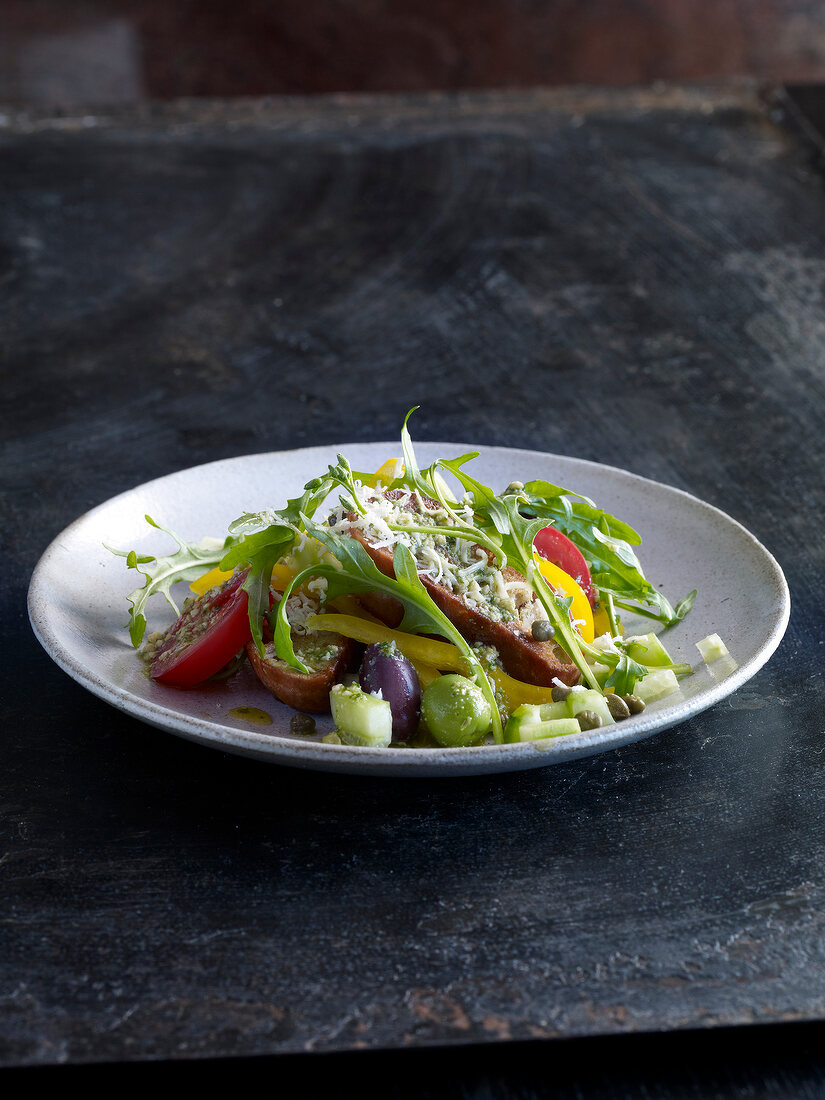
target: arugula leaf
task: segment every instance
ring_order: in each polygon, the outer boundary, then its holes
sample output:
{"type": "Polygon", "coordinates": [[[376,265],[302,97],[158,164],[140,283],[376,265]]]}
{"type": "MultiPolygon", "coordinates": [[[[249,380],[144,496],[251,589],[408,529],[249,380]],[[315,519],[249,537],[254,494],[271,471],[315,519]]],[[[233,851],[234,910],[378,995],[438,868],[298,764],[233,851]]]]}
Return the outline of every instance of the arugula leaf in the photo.
{"type": "Polygon", "coordinates": [[[691,609],[697,597],[698,593],[698,589],[694,589],[677,603],[673,615],[673,622],[681,621],[688,613],[691,609]]]}
{"type": "Polygon", "coordinates": [[[248,570],[242,587],[248,594],[248,614],[252,637],[261,656],[265,653],[262,635],[262,623],[269,610],[269,596],[272,573],[275,563],[291,549],[297,535],[293,528],[281,525],[271,525],[263,531],[245,536],[231,547],[220,563],[221,569],[229,571],[244,565],[248,570]]]}
{"type": "Polygon", "coordinates": [[[178,546],[177,552],[159,558],[148,555],[137,555],[135,551],[124,551],[102,544],[113,554],[126,558],[127,567],[135,570],[146,578],[144,584],[131,592],[126,598],[131,606],[130,613],[129,633],[133,645],[136,649],[143,639],[146,628],[145,608],[148,600],[155,595],[163,595],[177,617],[180,611],[170,592],[171,587],[178,582],[192,582],[200,577],[211,568],[217,567],[223,559],[231,539],[222,542],[214,539],[205,539],[199,544],[187,542],[171,530],[154,521],[150,516],[146,514],[145,519],[152,527],[170,536],[178,546]],[[142,567],[154,563],[151,569],[142,567]]]}
{"type": "Polygon", "coordinates": [[[462,468],[467,461],[478,456],[478,452],[473,452],[453,460],[440,460],[438,464],[452,473],[467,491],[472,493],[475,511],[486,518],[500,535],[507,534],[511,529],[506,507],[492,489],[466,473],[462,468]]]}
{"type": "Polygon", "coordinates": [[[604,686],[605,692],[611,692],[619,696],[631,694],[637,681],[644,678],[648,672],[647,667],[637,662],[626,653],[622,652],[604,686]]]}
{"type": "MultiPolygon", "coordinates": [[[[472,452],[451,460],[439,460],[422,472],[419,467],[407,426],[408,421],[417,406],[407,412],[402,430],[402,449],[404,457],[405,474],[398,482],[423,497],[437,500],[451,519],[449,531],[451,537],[466,539],[485,547],[494,555],[500,567],[507,563],[501,551],[500,541],[494,532],[483,531],[473,524],[468,524],[466,519],[452,507],[456,502],[448,499],[444,484],[438,473],[439,466],[455,474],[461,482],[467,475],[459,476],[463,464],[478,456],[478,452],[472,452]]],[[[406,531],[420,530],[427,533],[429,529],[406,525],[406,531]]],[[[487,489],[478,483],[479,489],[487,489]]]]}
{"type": "Polygon", "coordinates": [[[525,502],[534,513],[564,519],[566,527],[590,542],[593,526],[612,538],[622,539],[632,545],[640,545],[641,537],[630,525],[597,507],[590,499],[567,489],[560,489],[541,480],[526,483],[523,491],[525,502]]]}
{"type": "Polygon", "coordinates": [[[553,501],[575,497],[583,502],[590,508],[596,510],[594,502],[589,498],[543,480],[534,480],[524,485],[524,492],[528,497],[545,502],[553,501]]]}
{"type": "Polygon", "coordinates": [[[302,515],[314,516],[317,509],[329,495],[336,483],[328,474],[323,477],[314,479],[307,483],[302,496],[288,500],[286,506],[280,510],[268,509],[254,513],[244,513],[229,524],[229,531],[232,536],[255,531],[278,524],[292,527],[299,532],[302,515]]]}
{"type": "Polygon", "coordinates": [[[355,483],[355,476],[349,463],[345,457],[339,453],[337,457],[337,465],[329,465],[329,476],[331,480],[345,489],[348,495],[340,500],[345,510],[355,512],[364,515],[366,511],[358,496],[355,483]]]}
{"type": "MultiPolygon", "coordinates": [[[[248,592],[248,611],[251,634],[260,655],[264,654],[262,627],[264,617],[269,613],[271,577],[274,565],[291,550],[297,537],[304,529],[306,516],[312,517],[333,488],[338,469],[330,467],[329,475],[313,479],[305,485],[302,496],[288,500],[285,508],[244,514],[230,524],[230,530],[235,536],[248,531],[233,546],[221,563],[221,569],[232,569],[243,565],[249,569],[242,587],[248,592]]],[[[353,475],[345,459],[338,455],[341,476],[353,475]]]]}
{"type": "Polygon", "coordinates": [[[524,487],[529,511],[550,520],[577,545],[587,559],[594,585],[601,597],[610,597],[615,606],[658,621],[669,627],[685,616],[695,598],[694,593],[680,601],[678,614],[663,594],[647,581],[632,546],[641,544],[641,536],[629,525],[601,510],[585,499],[573,502],[566,496],[554,495],[555,486],[550,486],[550,494],[545,483],[532,482],[524,487]]]}
{"type": "Polygon", "coordinates": [[[401,441],[405,472],[403,478],[404,483],[412,489],[417,490],[425,495],[429,495],[430,487],[423,479],[417,460],[407,426],[410,417],[420,406],[415,406],[407,412],[402,426],[401,441]]]}

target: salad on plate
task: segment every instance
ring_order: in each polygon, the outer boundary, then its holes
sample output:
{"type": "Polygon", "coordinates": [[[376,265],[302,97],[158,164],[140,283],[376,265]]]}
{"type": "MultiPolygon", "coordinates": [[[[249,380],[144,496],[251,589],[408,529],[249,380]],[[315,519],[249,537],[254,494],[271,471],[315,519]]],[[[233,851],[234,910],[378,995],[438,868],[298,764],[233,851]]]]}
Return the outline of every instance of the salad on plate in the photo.
{"type": "MultiPolygon", "coordinates": [[[[418,467],[406,415],[401,435],[401,456],[389,459],[376,471],[354,471],[342,454],[281,508],[242,514],[230,524],[227,536],[189,543],[147,516],[147,522],[172,537],[178,548],[165,558],[112,549],[145,579],[130,595],[130,636],[153,680],[172,689],[193,689],[212,679],[230,677],[247,660],[268,692],[293,709],[290,732],[316,736],[315,714],[331,713],[336,728],[323,741],[370,747],[460,747],[567,737],[625,720],[678,689],[679,678],[693,672],[690,664],[674,662],[656,632],[628,635],[621,620],[624,611],[667,629],[688,614],[697,591],[672,604],[645,576],[636,551],[642,539],[633,528],[574,491],[540,480],[512,483],[497,491],[474,478],[469,467],[477,451],[418,467]],[[147,632],[146,604],[155,596],[164,596],[177,617],[166,629],[147,632]],[[179,609],[171,592],[178,581],[190,585],[191,593],[179,609]]],[[[714,634],[696,644],[707,662],[726,654],[723,641],[714,634]]]]}

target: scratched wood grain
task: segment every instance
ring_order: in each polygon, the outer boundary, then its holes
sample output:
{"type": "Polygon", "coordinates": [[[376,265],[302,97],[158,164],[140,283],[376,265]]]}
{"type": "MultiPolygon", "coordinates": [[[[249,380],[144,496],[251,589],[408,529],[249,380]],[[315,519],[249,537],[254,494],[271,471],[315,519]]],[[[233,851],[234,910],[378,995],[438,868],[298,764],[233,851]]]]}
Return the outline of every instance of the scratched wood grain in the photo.
{"type": "Polygon", "coordinates": [[[2,700],[0,1055],[5,1066],[494,1044],[820,1019],[825,1015],[822,612],[825,373],[825,198],[807,148],[746,88],[611,94],[592,92],[174,105],[131,113],[61,117],[7,112],[0,126],[0,319],[4,399],[2,634],[11,669],[2,700]],[[393,438],[405,409],[420,401],[416,435],[560,451],[630,469],[686,489],[732,513],[769,545],[787,570],[795,606],[788,636],[774,660],[737,695],[677,729],[606,755],[534,773],[438,783],[306,775],[197,748],[127,719],[76,687],[40,651],[23,618],[24,587],[39,553],[66,524],[92,505],[155,475],[228,455],[353,439],[393,438]]]}

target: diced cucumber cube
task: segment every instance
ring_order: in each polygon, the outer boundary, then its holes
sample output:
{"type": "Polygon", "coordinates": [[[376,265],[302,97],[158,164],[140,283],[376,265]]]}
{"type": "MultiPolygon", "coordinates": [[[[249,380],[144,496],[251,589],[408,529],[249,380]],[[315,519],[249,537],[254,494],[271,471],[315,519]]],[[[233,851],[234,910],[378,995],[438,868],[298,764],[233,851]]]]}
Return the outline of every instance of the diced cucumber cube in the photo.
{"type": "Polygon", "coordinates": [[[600,717],[603,726],[614,724],[614,719],[610,711],[605,698],[602,693],[593,689],[573,691],[565,700],[569,717],[574,718],[583,711],[591,711],[600,717]]]}
{"type": "Polygon", "coordinates": [[[539,708],[541,720],[543,722],[566,718],[568,715],[565,699],[560,701],[543,704],[540,704],[539,708]]]}
{"type": "Polygon", "coordinates": [[[541,704],[521,704],[513,711],[510,720],[511,722],[515,721],[519,726],[536,724],[553,719],[568,717],[568,712],[564,701],[541,704]]]}
{"type": "Polygon", "coordinates": [[[564,700],[542,704],[522,704],[513,712],[513,716],[519,716],[527,723],[537,723],[569,716],[564,700]]]}
{"type": "Polygon", "coordinates": [[[679,685],[675,673],[670,669],[660,669],[650,673],[642,679],[638,680],[633,691],[645,704],[650,703],[678,691],[679,685]]]}
{"type": "Polygon", "coordinates": [[[578,721],[574,718],[559,718],[540,722],[528,723],[515,721],[512,715],[505,728],[504,735],[504,743],[512,743],[534,741],[548,738],[568,735],[582,732],[578,721]]]}
{"type": "Polygon", "coordinates": [[[568,717],[566,705],[564,701],[545,704],[522,704],[513,712],[508,721],[505,732],[505,742],[515,742],[532,739],[532,736],[522,735],[521,731],[526,731],[530,728],[535,728],[548,721],[568,717]]]}
{"type": "Polygon", "coordinates": [[[709,635],[705,638],[695,643],[703,659],[707,664],[729,655],[728,649],[718,634],[714,633],[709,635]]]}
{"type": "Polygon", "coordinates": [[[330,693],[330,701],[333,719],[342,742],[351,745],[370,747],[389,747],[392,737],[392,717],[390,703],[373,695],[366,693],[356,684],[349,685],[335,684],[330,693]]]}
{"type": "Polygon", "coordinates": [[[633,660],[648,666],[663,666],[673,664],[673,660],[657,636],[651,632],[645,635],[634,638],[627,647],[627,653],[633,660]]]}
{"type": "Polygon", "coordinates": [[[523,725],[538,725],[541,721],[540,705],[534,704],[521,704],[511,714],[509,721],[519,727],[523,725]]]}

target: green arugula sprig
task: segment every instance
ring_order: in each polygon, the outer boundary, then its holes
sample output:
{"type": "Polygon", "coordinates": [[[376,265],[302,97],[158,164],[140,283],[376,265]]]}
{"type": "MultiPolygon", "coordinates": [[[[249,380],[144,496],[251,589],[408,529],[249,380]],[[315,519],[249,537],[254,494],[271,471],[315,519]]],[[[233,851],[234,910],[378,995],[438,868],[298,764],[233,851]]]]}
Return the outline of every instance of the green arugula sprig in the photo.
{"type": "Polygon", "coordinates": [[[125,551],[106,546],[113,554],[126,558],[127,566],[136,570],[146,578],[142,586],[134,590],[126,597],[131,606],[129,629],[132,646],[139,647],[146,631],[145,611],[148,600],[157,595],[163,595],[177,616],[181,613],[170,589],[179,582],[192,583],[214,567],[229,571],[244,569],[246,574],[242,587],[247,591],[250,626],[257,648],[263,654],[262,622],[269,609],[269,591],[273,565],[290,551],[301,531],[302,516],[314,514],[329,494],[334,479],[327,477],[315,479],[308,484],[301,496],[288,501],[286,507],[278,511],[268,510],[257,513],[245,513],[231,524],[226,540],[206,539],[199,543],[188,542],[147,515],[145,519],[153,527],[169,535],[177,545],[177,551],[164,557],[137,554],[135,550],[125,551]]]}
{"type": "Polygon", "coordinates": [[[692,606],[697,594],[695,589],[674,606],[645,577],[640,563],[632,547],[641,543],[641,537],[631,526],[598,508],[588,498],[572,499],[573,494],[541,481],[533,481],[524,485],[522,510],[551,522],[574,542],[582,552],[591,571],[591,579],[600,596],[611,597],[611,605],[663,623],[667,628],[683,619],[692,606]]]}
{"type": "MultiPolygon", "coordinates": [[[[464,513],[459,513],[453,506],[456,502],[449,497],[443,479],[438,476],[438,467],[450,464],[438,461],[422,472],[419,467],[407,425],[410,417],[417,407],[407,413],[402,427],[401,440],[405,471],[402,477],[393,482],[391,488],[402,486],[421,495],[437,501],[444,510],[449,519],[449,533],[451,537],[464,539],[482,546],[493,554],[499,568],[506,566],[506,554],[502,551],[501,541],[495,530],[481,530],[474,522],[468,523],[464,513]]],[[[453,461],[462,464],[478,456],[478,452],[471,452],[453,461]]],[[[487,490],[491,495],[491,504],[496,500],[492,490],[487,490]]],[[[432,528],[426,528],[424,533],[431,533],[432,528]]]]}
{"type": "Polygon", "coordinates": [[[359,498],[356,483],[356,478],[347,459],[340,452],[337,456],[337,464],[329,466],[329,480],[345,490],[346,495],[340,498],[340,502],[345,511],[355,512],[361,515],[365,515],[365,508],[359,498]]]}
{"type": "Polygon", "coordinates": [[[104,544],[105,548],[115,555],[125,558],[128,568],[134,569],[146,578],[143,585],[133,590],[127,597],[130,607],[129,633],[133,646],[138,647],[143,639],[146,628],[145,608],[148,600],[156,595],[162,595],[178,617],[181,612],[171,594],[171,587],[179,582],[193,582],[210,569],[217,567],[223,558],[230,540],[205,539],[200,544],[188,543],[171,530],[154,521],[149,515],[145,515],[146,523],[170,536],[177,545],[178,550],[168,556],[138,555],[135,550],[123,551],[104,544]],[[153,563],[153,568],[143,568],[153,563]]]}
{"type": "MultiPolygon", "coordinates": [[[[329,476],[312,480],[305,486],[303,495],[289,500],[282,510],[257,513],[246,513],[233,522],[229,531],[245,530],[251,532],[241,536],[221,561],[220,568],[230,571],[239,568],[248,569],[247,575],[242,586],[248,593],[248,611],[251,634],[259,653],[263,656],[262,624],[269,611],[271,578],[274,565],[292,550],[296,540],[305,530],[305,517],[314,515],[318,508],[328,496],[337,476],[331,466],[329,476]],[[254,531],[253,527],[267,523],[263,530],[254,531]]],[[[347,462],[339,455],[339,462],[347,462]]]]}
{"type": "Polygon", "coordinates": [[[295,542],[296,532],[294,528],[272,524],[262,531],[245,536],[233,546],[221,561],[220,566],[223,570],[231,571],[237,568],[245,568],[247,572],[242,588],[248,593],[248,614],[252,638],[260,654],[264,652],[262,625],[270,605],[270,589],[273,567],[279,559],[289,552],[295,542]]]}

